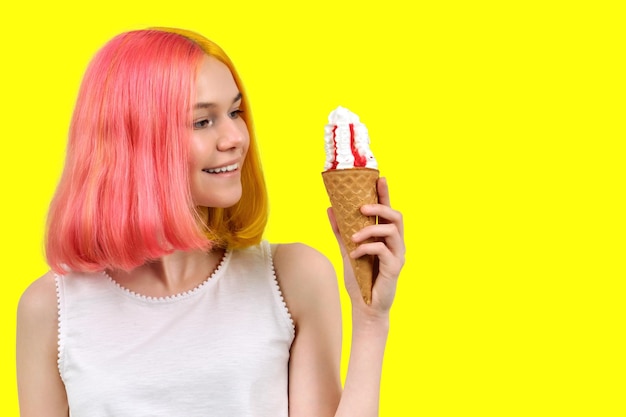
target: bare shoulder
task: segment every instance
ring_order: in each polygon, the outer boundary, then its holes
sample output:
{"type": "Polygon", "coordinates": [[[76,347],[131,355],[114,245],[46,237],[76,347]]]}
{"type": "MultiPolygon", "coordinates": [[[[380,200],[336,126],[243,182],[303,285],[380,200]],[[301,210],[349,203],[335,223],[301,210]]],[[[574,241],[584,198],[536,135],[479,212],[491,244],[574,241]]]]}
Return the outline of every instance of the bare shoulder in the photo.
{"type": "Polygon", "coordinates": [[[36,280],[25,290],[20,299],[18,306],[18,321],[25,321],[44,324],[52,319],[56,322],[57,314],[57,297],[55,277],[54,272],[49,272],[36,280]]]}
{"type": "Polygon", "coordinates": [[[341,382],[340,373],[342,338],[342,326],[341,309],[337,278],[333,265],[322,253],[306,245],[296,244],[278,245],[275,253],[274,264],[277,278],[296,328],[296,334],[290,350],[289,369],[289,414],[296,416],[319,416],[334,415],[341,395],[341,382]]]}
{"type": "Polygon", "coordinates": [[[296,321],[308,312],[328,303],[339,303],[338,285],[335,271],[332,264],[325,255],[310,246],[300,243],[278,244],[274,256],[274,265],[277,277],[287,305],[296,321]],[[319,303],[322,299],[325,303],[319,303]]]}
{"type": "Polygon", "coordinates": [[[58,353],[57,348],[58,319],[55,274],[49,272],[32,283],[24,292],[18,304],[16,342],[16,368],[20,409],[20,416],[69,416],[68,405],[64,386],[60,376],[57,364],[58,353]]]}
{"type": "Polygon", "coordinates": [[[274,256],[275,263],[281,267],[291,268],[290,267],[300,268],[304,266],[309,267],[321,268],[326,272],[330,272],[335,273],[332,265],[326,256],[317,250],[307,245],[300,243],[290,243],[288,244],[278,244],[274,256]]]}

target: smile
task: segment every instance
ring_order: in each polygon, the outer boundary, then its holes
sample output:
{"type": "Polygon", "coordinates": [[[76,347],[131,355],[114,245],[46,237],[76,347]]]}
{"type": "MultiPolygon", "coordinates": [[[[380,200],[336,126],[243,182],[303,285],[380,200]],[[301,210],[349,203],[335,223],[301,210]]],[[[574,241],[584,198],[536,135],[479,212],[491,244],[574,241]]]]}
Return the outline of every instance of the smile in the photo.
{"type": "Polygon", "coordinates": [[[235,162],[235,164],[228,165],[223,167],[206,169],[203,169],[203,171],[208,173],[215,174],[230,172],[237,170],[239,168],[239,164],[235,162]]]}

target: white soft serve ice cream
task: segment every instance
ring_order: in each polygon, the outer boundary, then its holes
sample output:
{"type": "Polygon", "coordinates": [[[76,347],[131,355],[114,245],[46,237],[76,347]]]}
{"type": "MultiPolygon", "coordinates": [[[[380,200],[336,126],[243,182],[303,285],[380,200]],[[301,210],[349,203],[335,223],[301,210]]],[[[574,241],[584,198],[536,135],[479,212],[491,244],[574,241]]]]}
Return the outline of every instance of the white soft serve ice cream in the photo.
{"type": "Polygon", "coordinates": [[[368,131],[365,125],[361,123],[358,116],[347,109],[340,106],[330,113],[328,119],[329,123],[325,127],[325,146],[326,158],[324,170],[360,168],[365,168],[378,169],[378,164],[370,149],[368,131]]]}

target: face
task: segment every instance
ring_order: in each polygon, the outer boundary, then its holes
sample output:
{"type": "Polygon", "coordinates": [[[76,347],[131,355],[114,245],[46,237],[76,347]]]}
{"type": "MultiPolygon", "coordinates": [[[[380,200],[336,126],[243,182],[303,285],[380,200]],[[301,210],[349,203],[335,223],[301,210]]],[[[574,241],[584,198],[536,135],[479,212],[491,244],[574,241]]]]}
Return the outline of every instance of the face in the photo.
{"type": "Polygon", "coordinates": [[[249,146],[249,134],[244,120],[240,117],[242,96],[227,66],[212,57],[206,56],[203,61],[196,80],[196,95],[193,110],[193,130],[190,149],[190,183],[192,197],[196,206],[225,208],[233,205],[239,201],[242,194],[241,171],[249,146]]]}

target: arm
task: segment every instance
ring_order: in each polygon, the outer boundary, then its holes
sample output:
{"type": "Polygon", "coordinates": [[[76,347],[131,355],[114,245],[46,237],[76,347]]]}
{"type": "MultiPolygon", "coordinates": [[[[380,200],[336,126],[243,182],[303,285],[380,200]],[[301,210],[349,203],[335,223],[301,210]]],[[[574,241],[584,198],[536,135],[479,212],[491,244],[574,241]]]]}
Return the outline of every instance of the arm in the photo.
{"type": "Polygon", "coordinates": [[[353,253],[347,253],[343,245],[331,208],[329,212],[329,218],[342,253],[344,268],[345,284],[352,303],[352,325],[353,329],[351,351],[344,391],[335,417],[346,417],[357,416],[361,417],[378,416],[380,387],[383,359],[389,327],[389,312],[394,298],[399,274],[405,262],[404,230],[402,215],[391,208],[386,179],[381,178],[378,183],[379,204],[362,206],[361,213],[371,216],[378,216],[379,224],[367,227],[356,233],[352,238],[357,244],[371,237],[377,238],[377,242],[360,244],[353,253]],[[363,300],[349,261],[350,257],[357,258],[366,254],[378,256],[379,262],[379,272],[373,288],[371,305],[367,305],[363,300]]]}
{"type": "Polygon", "coordinates": [[[48,273],[33,283],[23,294],[18,305],[17,319],[16,356],[17,377],[20,412],[21,417],[41,416],[58,417],[66,417],[70,415],[64,385],[60,377],[57,365],[57,338],[58,320],[56,290],[53,273],[48,273]]]}
{"type": "MultiPolygon", "coordinates": [[[[357,417],[377,416],[383,355],[386,343],[389,323],[389,312],[394,296],[398,274],[404,262],[404,246],[401,215],[390,208],[386,184],[383,179],[379,184],[380,204],[363,207],[364,214],[380,216],[381,224],[364,229],[355,235],[355,241],[360,242],[372,236],[380,238],[382,242],[360,245],[353,254],[347,254],[341,244],[346,285],[352,304],[353,329],[351,354],[345,388],[342,393],[340,373],[341,339],[341,311],[336,276],[331,263],[320,253],[304,245],[279,245],[274,258],[275,270],[286,302],[296,326],[296,336],[290,352],[289,375],[289,417],[357,417]],[[380,270],[373,292],[372,305],[365,305],[349,263],[349,256],[359,257],[365,254],[378,255],[380,262],[380,270]]],[[[329,215],[336,236],[338,232],[331,211],[329,215]]]]}
{"type": "Polygon", "coordinates": [[[342,336],[341,311],[337,281],[333,266],[322,254],[307,246],[300,244],[278,245],[274,258],[275,271],[284,297],[296,327],[296,335],[290,351],[289,370],[289,417],[329,417],[335,414],[341,395],[341,380],[340,369],[342,336]]]}

